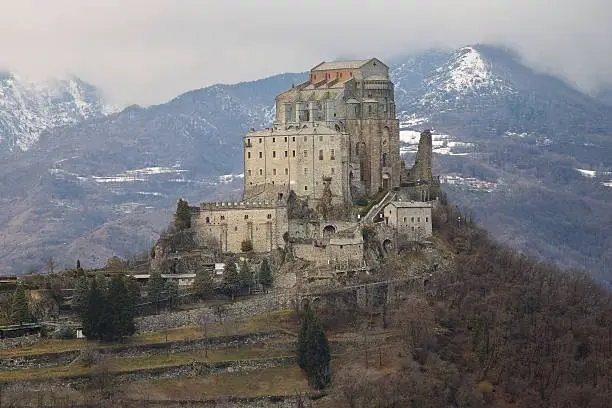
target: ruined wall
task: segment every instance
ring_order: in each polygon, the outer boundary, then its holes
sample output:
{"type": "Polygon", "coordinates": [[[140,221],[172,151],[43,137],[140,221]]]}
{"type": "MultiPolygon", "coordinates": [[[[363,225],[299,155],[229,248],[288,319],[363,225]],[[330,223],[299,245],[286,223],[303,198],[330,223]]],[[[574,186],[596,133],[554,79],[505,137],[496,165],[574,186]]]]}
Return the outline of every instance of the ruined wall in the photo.
{"type": "Polygon", "coordinates": [[[316,246],[312,244],[292,244],[294,257],[311,262],[316,266],[325,266],[343,268],[347,266],[352,267],[356,267],[361,266],[363,259],[363,242],[354,242],[338,243],[331,242],[325,246],[316,246]]]}
{"type": "Polygon", "coordinates": [[[268,252],[279,247],[284,247],[283,235],[288,229],[287,209],[280,202],[269,202],[212,203],[202,203],[199,215],[193,218],[193,227],[201,240],[209,237],[217,241],[223,252],[241,252],[241,243],[245,240],[251,240],[254,252],[268,252]]]}
{"type": "Polygon", "coordinates": [[[432,136],[431,131],[425,129],[421,134],[417,153],[415,159],[414,165],[410,168],[405,168],[402,172],[402,184],[413,184],[419,182],[424,182],[429,184],[433,184],[432,167],[432,136]]]}

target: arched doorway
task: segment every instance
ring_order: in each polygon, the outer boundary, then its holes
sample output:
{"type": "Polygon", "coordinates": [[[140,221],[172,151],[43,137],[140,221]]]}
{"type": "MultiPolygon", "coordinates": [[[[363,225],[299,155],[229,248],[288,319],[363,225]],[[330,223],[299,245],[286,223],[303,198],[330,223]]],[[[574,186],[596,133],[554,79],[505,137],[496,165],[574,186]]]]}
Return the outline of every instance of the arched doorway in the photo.
{"type": "Polygon", "coordinates": [[[393,244],[391,240],[389,239],[385,239],[383,242],[383,250],[388,254],[392,253],[393,249],[393,244]]]}
{"type": "Polygon", "coordinates": [[[329,238],[336,233],[336,228],[332,225],[328,225],[324,227],[323,231],[323,235],[325,238],[329,238]]]}

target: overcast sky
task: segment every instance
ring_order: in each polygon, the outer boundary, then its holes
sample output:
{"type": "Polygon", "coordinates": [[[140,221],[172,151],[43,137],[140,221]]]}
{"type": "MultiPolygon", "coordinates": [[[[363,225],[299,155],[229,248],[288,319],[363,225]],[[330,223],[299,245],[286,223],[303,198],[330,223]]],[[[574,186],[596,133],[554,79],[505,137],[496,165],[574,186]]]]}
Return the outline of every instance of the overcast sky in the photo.
{"type": "Polygon", "coordinates": [[[362,57],[375,56],[384,59],[433,47],[454,47],[474,43],[502,44],[515,48],[530,65],[559,74],[586,90],[612,81],[612,1],[606,0],[241,0],[0,0],[0,66],[29,75],[39,76],[70,72],[104,89],[115,102],[147,104],[160,103],[188,90],[220,82],[228,83],[254,79],[281,72],[306,70],[320,61],[340,56],[362,57]]]}

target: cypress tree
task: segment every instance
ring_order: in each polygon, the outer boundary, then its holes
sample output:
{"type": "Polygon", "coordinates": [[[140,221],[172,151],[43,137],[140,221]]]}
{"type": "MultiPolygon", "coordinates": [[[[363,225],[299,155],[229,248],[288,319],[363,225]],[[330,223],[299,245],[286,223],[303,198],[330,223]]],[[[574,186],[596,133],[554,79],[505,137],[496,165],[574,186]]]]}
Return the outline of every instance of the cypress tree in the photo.
{"type": "Polygon", "coordinates": [[[298,364],[306,373],[313,388],[318,389],[326,388],[331,383],[331,355],[329,345],[322,326],[310,308],[306,307],[302,314],[300,329],[298,335],[297,354],[298,364]]]}
{"type": "Polygon", "coordinates": [[[28,308],[28,303],[25,290],[23,283],[19,283],[16,287],[13,294],[11,312],[11,318],[13,323],[21,325],[31,321],[31,317],[28,308]]]}
{"type": "Polygon", "coordinates": [[[132,299],[129,293],[124,279],[120,275],[116,275],[111,278],[106,299],[107,300],[104,315],[102,320],[105,322],[103,329],[102,337],[108,339],[118,339],[131,334],[135,333],[134,316],[134,307],[132,299]]]}
{"type": "Polygon", "coordinates": [[[208,298],[212,294],[214,287],[214,283],[210,273],[206,271],[201,271],[197,273],[194,282],[194,288],[200,299],[204,300],[208,298]]]}
{"type": "Polygon", "coordinates": [[[234,257],[229,257],[225,263],[225,268],[223,274],[223,284],[224,288],[231,296],[233,300],[240,286],[240,277],[236,265],[236,261],[234,257]]]}
{"type": "Polygon", "coordinates": [[[169,280],[165,283],[164,288],[165,296],[168,302],[168,308],[171,309],[175,307],[178,301],[179,293],[178,282],[174,280],[169,280]]]}
{"type": "Polygon", "coordinates": [[[104,294],[100,289],[98,279],[94,278],[89,289],[87,298],[86,307],[81,312],[81,319],[83,328],[83,332],[89,339],[96,339],[100,338],[102,331],[102,319],[104,314],[105,302],[104,294]]]}
{"type": "Polygon", "coordinates": [[[270,266],[267,258],[264,258],[260,266],[259,277],[259,282],[267,291],[272,285],[273,279],[270,266]]]}
{"type": "Polygon", "coordinates": [[[89,288],[86,278],[80,276],[76,282],[72,298],[72,304],[71,309],[80,314],[84,310],[87,305],[87,303],[89,288]]]}
{"type": "Polygon", "coordinates": [[[252,285],[253,281],[252,273],[246,260],[242,260],[240,264],[239,279],[241,288],[248,288],[252,285]]]}
{"type": "Polygon", "coordinates": [[[161,275],[158,271],[153,271],[150,275],[147,288],[148,290],[148,297],[150,301],[154,303],[158,312],[159,312],[163,293],[164,289],[164,283],[163,279],[161,275]]]}
{"type": "Polygon", "coordinates": [[[175,226],[178,231],[182,231],[191,227],[191,216],[189,208],[188,202],[181,198],[177,203],[177,207],[175,215],[175,226]]]}

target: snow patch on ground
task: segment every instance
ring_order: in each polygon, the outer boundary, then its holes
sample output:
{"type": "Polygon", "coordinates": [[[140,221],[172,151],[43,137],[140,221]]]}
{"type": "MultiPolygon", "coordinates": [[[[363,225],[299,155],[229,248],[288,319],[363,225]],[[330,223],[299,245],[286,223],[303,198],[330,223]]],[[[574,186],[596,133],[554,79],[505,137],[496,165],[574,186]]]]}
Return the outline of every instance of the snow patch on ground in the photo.
{"type": "Polygon", "coordinates": [[[241,174],[236,174],[220,175],[218,179],[220,184],[227,184],[232,182],[235,180],[244,178],[244,173],[239,173],[241,174]]]}
{"type": "Polygon", "coordinates": [[[464,187],[471,191],[488,192],[488,193],[493,192],[499,189],[500,182],[487,181],[472,177],[463,177],[459,175],[453,174],[448,175],[444,175],[440,177],[440,182],[443,184],[455,185],[464,187]]]}
{"type": "Polygon", "coordinates": [[[593,178],[596,177],[597,173],[596,171],[592,170],[583,169],[575,168],[575,170],[579,172],[582,176],[589,178],[593,178]]]}
{"type": "MultiPolygon", "coordinates": [[[[457,152],[456,149],[461,148],[469,148],[473,149],[475,146],[473,143],[458,141],[452,136],[443,134],[432,134],[432,149],[433,153],[448,155],[459,155],[464,156],[469,154],[466,152],[457,152]]],[[[414,153],[418,150],[418,146],[420,138],[420,132],[412,130],[400,130],[400,141],[408,145],[408,146],[400,146],[400,154],[410,153],[414,153]]]]}
{"type": "Polygon", "coordinates": [[[603,182],[602,184],[607,187],[612,187],[612,180],[611,180],[607,182],[603,182]]]}

